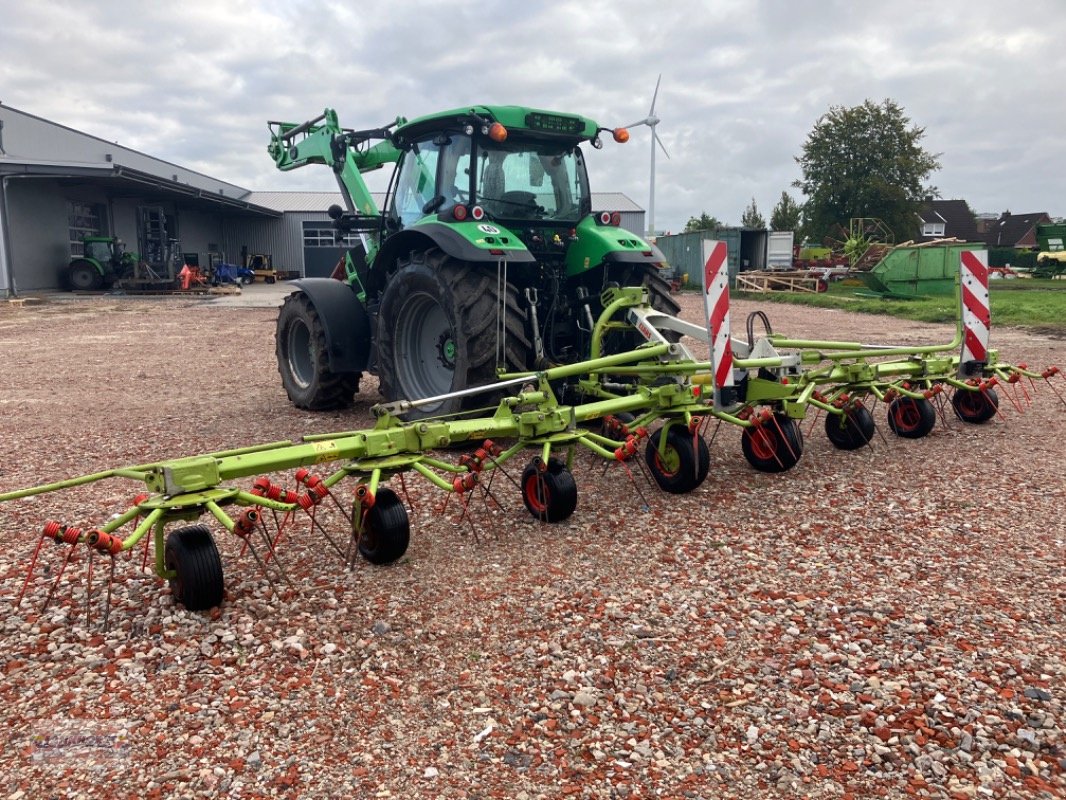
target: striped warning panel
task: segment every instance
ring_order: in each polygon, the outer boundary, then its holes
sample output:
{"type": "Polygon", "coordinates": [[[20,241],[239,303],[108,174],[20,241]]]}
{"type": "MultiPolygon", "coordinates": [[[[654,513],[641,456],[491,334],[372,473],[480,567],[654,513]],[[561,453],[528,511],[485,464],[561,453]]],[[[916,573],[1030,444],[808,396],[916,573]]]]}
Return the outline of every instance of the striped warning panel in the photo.
{"type": "Polygon", "coordinates": [[[733,357],[730,334],[727,244],[721,241],[704,242],[709,251],[704,269],[703,286],[707,324],[711,348],[711,359],[715,390],[715,406],[720,407],[729,403],[723,401],[729,393],[720,390],[734,385],[733,374],[733,357]]]}
{"type": "Polygon", "coordinates": [[[960,268],[961,300],[961,314],[963,326],[963,340],[959,371],[960,377],[967,377],[974,373],[975,362],[982,365],[987,362],[988,354],[990,324],[989,273],[987,264],[988,254],[986,250],[962,252],[960,268]]]}

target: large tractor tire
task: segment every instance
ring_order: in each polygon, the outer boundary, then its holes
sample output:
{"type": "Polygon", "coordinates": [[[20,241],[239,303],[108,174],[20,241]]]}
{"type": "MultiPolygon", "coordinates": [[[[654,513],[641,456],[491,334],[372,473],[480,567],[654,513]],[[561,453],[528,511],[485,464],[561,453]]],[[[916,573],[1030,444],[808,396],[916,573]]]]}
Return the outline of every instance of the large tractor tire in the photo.
{"type": "Polygon", "coordinates": [[[311,410],[330,410],[349,406],[358,387],[361,373],[330,371],[325,331],[321,318],[305,292],[297,291],[287,296],[278,316],[276,334],[276,350],[279,372],[287,395],[296,407],[311,410]]]}
{"type": "MultiPolygon", "coordinates": [[[[400,259],[382,297],[377,327],[378,369],[381,393],[387,401],[420,399],[449,394],[496,381],[497,359],[497,324],[500,302],[496,271],[492,265],[477,265],[454,260],[435,248],[400,259]]],[[[534,357],[527,331],[527,311],[519,303],[516,289],[508,284],[504,290],[506,330],[503,367],[509,372],[529,369],[534,357]]],[[[499,399],[479,392],[470,396],[449,398],[415,409],[406,415],[412,419],[457,413],[462,410],[487,407],[499,399]]]]}
{"type": "Polygon", "coordinates": [[[95,265],[88,261],[74,261],[69,265],[67,273],[67,283],[72,291],[98,291],[104,287],[104,278],[95,265]]]}

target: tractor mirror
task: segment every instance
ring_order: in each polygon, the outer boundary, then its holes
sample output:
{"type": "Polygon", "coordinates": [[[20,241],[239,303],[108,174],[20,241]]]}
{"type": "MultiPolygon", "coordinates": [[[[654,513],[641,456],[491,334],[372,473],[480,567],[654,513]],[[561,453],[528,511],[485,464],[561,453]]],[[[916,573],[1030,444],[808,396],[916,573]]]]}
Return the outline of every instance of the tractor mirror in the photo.
{"type": "Polygon", "coordinates": [[[535,187],[539,187],[543,185],[545,173],[544,166],[539,156],[533,155],[529,161],[529,185],[535,187]]]}

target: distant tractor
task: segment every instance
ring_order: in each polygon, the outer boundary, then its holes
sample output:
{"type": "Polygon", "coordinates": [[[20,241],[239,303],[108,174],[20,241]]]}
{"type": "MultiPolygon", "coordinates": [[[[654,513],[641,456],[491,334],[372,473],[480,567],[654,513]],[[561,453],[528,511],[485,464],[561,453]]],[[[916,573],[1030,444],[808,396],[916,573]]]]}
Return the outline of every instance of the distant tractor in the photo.
{"type": "Polygon", "coordinates": [[[88,236],[83,238],[83,255],[73,258],[66,269],[66,282],[71,290],[94,291],[111,288],[116,282],[132,272],[139,259],[136,253],[126,252],[124,242],[114,237],[88,236]]]}

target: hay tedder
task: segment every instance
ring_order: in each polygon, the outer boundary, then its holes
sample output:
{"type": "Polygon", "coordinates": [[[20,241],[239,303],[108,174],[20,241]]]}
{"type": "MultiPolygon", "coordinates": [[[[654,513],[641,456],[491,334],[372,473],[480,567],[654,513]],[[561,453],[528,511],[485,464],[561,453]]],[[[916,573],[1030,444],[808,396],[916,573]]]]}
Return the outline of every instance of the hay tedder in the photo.
{"type": "Polygon", "coordinates": [[[497,473],[509,476],[530,515],[548,524],[567,520],[578,506],[574,453],[584,449],[607,463],[636,464],[662,491],[679,494],[697,491],[710,471],[708,436],[721,423],[740,426],[743,454],[755,470],[784,473],[798,462],[805,446],[798,423],[812,410],[825,414],[825,435],[841,451],[870,445],[876,429],[871,407],[879,401],[887,406],[887,425],[899,438],[923,438],[949,411],[964,423],[983,424],[1001,413],[1001,394],[1020,410],[1033,401],[1030,389],[1044,382],[1064,404],[1057,367],[1040,370],[1000,362],[988,345],[989,307],[985,253],[973,250],[962,253],[959,279],[960,319],[953,342],[907,347],[793,339],[771,331],[766,315],[756,311],[747,321],[747,338],[731,337],[725,244],[716,243],[705,267],[706,326],[695,325],[653,308],[641,287],[606,288],[592,333],[591,358],[573,364],[502,376],[494,384],[464,389],[464,399],[480,395],[494,398],[482,411],[403,419],[421,405],[440,405],[442,397],[387,402],[374,407],[373,427],[116,469],[0,495],[0,503],[117,478],[140,484],[140,494],[100,526],[43,521],[43,528],[26,533],[26,575],[16,601],[21,605],[35,576],[48,575],[46,607],[61,584],[85,576],[85,604],[104,602],[106,623],[117,562],[143,544],[142,570],[154,551],[154,574],[169,582],[174,599],[194,611],[218,606],[224,594],[222,561],[206,518],[241,540],[265,575],[281,538],[300,525],[351,566],[357,553],[376,565],[397,561],[408,548],[407,480],[419,477],[459,500],[465,516],[471,496],[493,501],[492,484],[497,473]],[[606,340],[638,331],[644,342],[627,351],[603,354],[606,340]],[[343,530],[329,530],[318,511],[332,504],[345,518],[343,530]],[[107,590],[92,586],[93,560],[107,560],[107,590]],[[688,347],[709,342],[710,360],[695,359],[688,347]],[[293,470],[291,479],[272,477],[293,470]],[[59,562],[42,568],[45,557],[59,562]],[[562,393],[576,402],[560,403],[562,393]]]}

